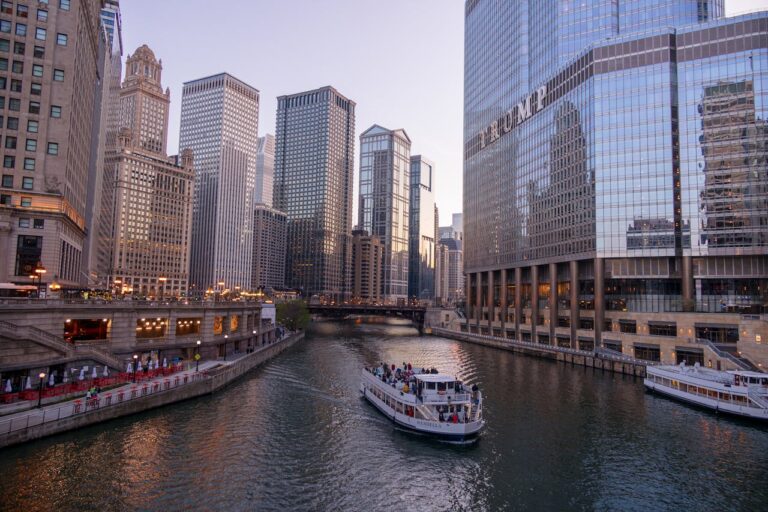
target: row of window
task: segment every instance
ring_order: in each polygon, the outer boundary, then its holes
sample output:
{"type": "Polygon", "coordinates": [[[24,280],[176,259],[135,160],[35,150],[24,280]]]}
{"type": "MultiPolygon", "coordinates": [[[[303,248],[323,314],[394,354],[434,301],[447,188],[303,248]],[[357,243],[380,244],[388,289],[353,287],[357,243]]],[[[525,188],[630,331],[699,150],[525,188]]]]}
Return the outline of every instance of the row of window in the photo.
{"type": "MultiPolygon", "coordinates": [[[[2,177],[2,188],[14,188],[14,176],[3,174],[2,177]]],[[[33,190],[34,186],[34,179],[31,177],[22,177],[22,184],[21,188],[24,190],[33,190]]]]}
{"type": "MultiPolygon", "coordinates": [[[[13,111],[20,111],[21,107],[21,100],[17,98],[8,98],[8,110],[13,111]]],[[[31,114],[40,114],[40,102],[34,101],[29,101],[28,112],[31,114]]],[[[51,105],[50,110],[50,117],[55,118],[60,118],[62,113],[62,107],[58,105],[51,105]]],[[[6,99],[4,96],[0,96],[0,110],[4,109],[6,105],[6,99]]]]}
{"type": "Polygon", "coordinates": [[[44,219],[40,219],[36,218],[35,219],[25,218],[19,218],[18,224],[19,228],[28,228],[32,227],[35,229],[44,229],[45,225],[44,224],[44,219]]]}
{"type": "MultiPolygon", "coordinates": [[[[25,37],[27,34],[27,24],[16,23],[14,33],[16,36],[25,37]]],[[[35,27],[35,39],[41,41],[45,41],[47,37],[47,29],[39,27],[35,27]]],[[[0,19],[0,33],[11,33],[12,24],[11,21],[0,19]]],[[[56,38],[56,44],[60,46],[67,46],[68,42],[68,35],[63,33],[57,33],[56,38]]]]}
{"type": "MultiPolygon", "coordinates": [[[[4,147],[7,149],[17,149],[17,138],[12,136],[6,136],[5,141],[4,147]]],[[[25,150],[28,151],[33,152],[37,150],[37,139],[26,139],[25,150]]],[[[48,143],[48,150],[49,154],[58,154],[58,143],[48,143]]]]}
{"type": "MultiPolygon", "coordinates": [[[[7,14],[13,14],[13,2],[10,0],[3,0],[0,3],[0,13],[7,14]]],[[[28,18],[29,10],[27,6],[22,4],[17,4],[16,13],[17,16],[23,18],[28,18]]],[[[70,11],[71,0],[59,0],[59,9],[65,11],[70,11]]],[[[38,9],[37,19],[40,21],[47,21],[48,11],[44,9],[38,9]],[[39,14],[43,11],[43,15],[39,14]]],[[[48,5],[50,1],[46,0],[38,0],[38,3],[48,5]]]]}
{"type": "MultiPolygon", "coordinates": [[[[24,61],[13,60],[11,66],[11,72],[21,74],[24,70],[24,61]]],[[[43,65],[33,64],[32,69],[32,76],[37,77],[44,77],[44,69],[43,65]]],[[[64,81],[64,70],[58,69],[53,69],[53,81],[64,81]]],[[[9,62],[7,58],[0,58],[0,71],[7,71],[9,68],[9,62]]],[[[21,92],[21,87],[19,86],[19,92],[21,92]]]]}

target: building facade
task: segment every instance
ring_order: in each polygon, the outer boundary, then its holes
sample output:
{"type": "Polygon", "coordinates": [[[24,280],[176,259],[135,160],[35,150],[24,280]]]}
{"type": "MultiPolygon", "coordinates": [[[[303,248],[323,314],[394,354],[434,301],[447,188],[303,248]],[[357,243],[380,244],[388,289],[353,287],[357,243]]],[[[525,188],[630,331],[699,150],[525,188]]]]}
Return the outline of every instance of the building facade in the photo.
{"type": "Polygon", "coordinates": [[[77,2],[24,3],[5,1],[0,8],[0,100],[3,117],[0,130],[2,159],[2,181],[0,185],[0,282],[29,283],[36,267],[45,268],[41,282],[76,287],[86,280],[82,276],[82,260],[86,245],[86,211],[94,113],[96,104],[95,85],[99,77],[99,30],[101,1],[84,0],[77,2]]]}
{"type": "Polygon", "coordinates": [[[129,292],[136,296],[163,297],[184,296],[188,293],[191,241],[193,187],[194,179],[192,150],[185,149],[179,157],[168,157],[166,153],[170,91],[162,89],[162,64],[147,46],[143,45],[126,58],[126,75],[120,94],[120,108],[117,164],[114,191],[114,209],[111,257],[110,285],[117,292],[129,292]]]}
{"type": "Polygon", "coordinates": [[[287,218],[285,213],[274,209],[264,204],[256,204],[254,208],[254,242],[252,264],[252,279],[250,287],[253,290],[269,291],[275,288],[283,288],[285,281],[285,268],[287,233],[287,218]]]}
{"type": "Polygon", "coordinates": [[[360,135],[360,184],[358,222],[359,228],[379,237],[385,248],[382,287],[383,300],[391,301],[408,298],[409,236],[409,208],[411,183],[410,174],[410,152],[411,140],[403,129],[389,130],[378,125],[374,125],[360,135]]]}
{"type": "Polygon", "coordinates": [[[259,91],[226,73],[184,83],[183,90],[179,147],[192,149],[195,160],[195,173],[190,286],[190,293],[199,295],[208,290],[234,289],[238,286],[244,290],[250,286],[253,242],[253,205],[256,174],[256,158],[259,103],[259,91]]]}
{"type": "Polygon", "coordinates": [[[413,155],[410,160],[409,240],[408,295],[410,299],[433,300],[435,295],[436,236],[437,232],[436,221],[436,211],[434,191],[434,163],[420,155],[413,155]]]}
{"type": "Polygon", "coordinates": [[[301,289],[306,296],[318,295],[321,299],[340,300],[351,296],[351,241],[354,156],[355,103],[342,95],[332,87],[328,86],[320,89],[279,97],[277,110],[274,190],[274,207],[288,214],[288,243],[286,259],[286,286],[301,289]]]}
{"type": "Polygon", "coordinates": [[[258,145],[256,155],[256,179],[254,195],[254,204],[263,204],[271,207],[273,203],[274,165],[275,149],[275,137],[269,133],[264,136],[258,138],[258,145]]]}
{"type": "Polygon", "coordinates": [[[379,237],[369,235],[365,230],[355,230],[352,234],[352,301],[369,304],[378,303],[383,299],[381,294],[383,273],[384,247],[379,237]]]}
{"type": "Polygon", "coordinates": [[[452,224],[447,226],[439,226],[439,239],[443,239],[452,238],[458,240],[463,240],[463,213],[454,213],[452,216],[452,224]]]}
{"type": "Polygon", "coordinates": [[[586,349],[611,349],[649,360],[721,363],[716,348],[766,361],[766,335],[742,328],[743,315],[766,313],[768,283],[767,209],[768,205],[764,98],[768,81],[768,16],[765,12],[722,20],[723,2],[637,2],[620,10],[617,2],[591,1],[566,11],[555,3],[471,1],[465,3],[464,210],[469,313],[468,329],[521,340],[586,349]],[[500,37],[511,30],[520,37],[500,37]]]}

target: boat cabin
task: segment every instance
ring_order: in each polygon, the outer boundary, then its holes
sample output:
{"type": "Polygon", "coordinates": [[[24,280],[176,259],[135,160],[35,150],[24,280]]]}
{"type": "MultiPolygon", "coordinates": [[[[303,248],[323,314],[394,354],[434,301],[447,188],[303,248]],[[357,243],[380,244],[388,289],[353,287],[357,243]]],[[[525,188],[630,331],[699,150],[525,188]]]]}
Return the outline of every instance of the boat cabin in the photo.
{"type": "Polygon", "coordinates": [[[768,387],[768,374],[748,371],[730,371],[734,378],[734,386],[742,386],[759,385],[764,387],[768,387]]]}
{"type": "Polygon", "coordinates": [[[416,381],[416,396],[423,398],[437,397],[444,395],[455,395],[466,392],[462,383],[449,375],[441,374],[414,374],[416,381]]]}

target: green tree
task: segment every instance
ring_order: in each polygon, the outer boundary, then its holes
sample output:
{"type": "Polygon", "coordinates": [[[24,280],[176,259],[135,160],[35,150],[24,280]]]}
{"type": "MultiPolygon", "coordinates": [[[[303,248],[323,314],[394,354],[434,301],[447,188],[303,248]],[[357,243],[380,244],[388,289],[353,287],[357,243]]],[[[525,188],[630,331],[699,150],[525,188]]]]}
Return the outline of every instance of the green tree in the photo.
{"type": "Polygon", "coordinates": [[[276,309],[277,322],[283,325],[290,330],[305,329],[310,320],[309,312],[306,303],[301,300],[293,300],[288,302],[277,304],[276,309]]]}

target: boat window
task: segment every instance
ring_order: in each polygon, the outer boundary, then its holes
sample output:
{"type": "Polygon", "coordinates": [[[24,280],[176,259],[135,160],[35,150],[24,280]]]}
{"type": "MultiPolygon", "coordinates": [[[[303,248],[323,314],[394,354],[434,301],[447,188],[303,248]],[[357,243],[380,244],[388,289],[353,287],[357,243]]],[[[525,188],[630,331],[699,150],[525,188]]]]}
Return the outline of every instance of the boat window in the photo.
{"type": "Polygon", "coordinates": [[[437,385],[438,392],[439,391],[445,391],[446,389],[446,383],[442,382],[438,382],[437,385]]]}
{"type": "Polygon", "coordinates": [[[433,382],[427,382],[427,389],[434,390],[435,388],[435,383],[433,382]]]}

